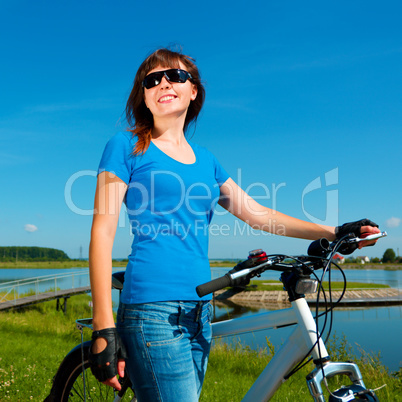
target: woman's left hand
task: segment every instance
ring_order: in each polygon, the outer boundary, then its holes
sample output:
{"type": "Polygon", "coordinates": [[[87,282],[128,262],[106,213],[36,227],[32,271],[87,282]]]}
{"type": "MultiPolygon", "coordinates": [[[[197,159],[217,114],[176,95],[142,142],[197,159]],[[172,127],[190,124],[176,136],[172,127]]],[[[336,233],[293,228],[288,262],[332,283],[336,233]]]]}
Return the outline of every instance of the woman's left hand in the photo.
{"type": "MultiPolygon", "coordinates": [[[[378,227],[368,226],[362,226],[361,229],[361,233],[360,238],[364,238],[364,234],[365,235],[380,233],[380,231],[378,227]]],[[[372,246],[378,241],[376,240],[372,240],[370,241],[364,241],[359,243],[358,248],[360,249],[367,246],[372,246]]]]}
{"type": "MultiPolygon", "coordinates": [[[[336,236],[338,239],[352,232],[355,236],[362,238],[367,235],[372,234],[379,233],[380,231],[377,224],[372,221],[368,219],[361,219],[361,220],[353,222],[343,224],[343,225],[336,228],[336,236]]],[[[377,240],[372,240],[370,241],[365,241],[357,243],[360,250],[362,247],[371,246],[375,244],[377,240]]]]}

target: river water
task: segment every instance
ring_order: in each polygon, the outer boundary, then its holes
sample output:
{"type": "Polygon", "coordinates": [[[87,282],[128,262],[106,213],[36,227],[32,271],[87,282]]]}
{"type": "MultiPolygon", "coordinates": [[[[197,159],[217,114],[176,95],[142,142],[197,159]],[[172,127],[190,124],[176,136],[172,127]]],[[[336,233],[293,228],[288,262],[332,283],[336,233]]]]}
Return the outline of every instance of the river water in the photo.
{"type": "MultiPolygon", "coordinates": [[[[345,335],[354,352],[359,355],[359,349],[376,354],[380,354],[381,360],[391,371],[397,371],[402,365],[402,353],[398,343],[402,332],[402,306],[392,306],[388,307],[356,308],[343,308],[334,311],[334,328],[332,333],[336,332],[338,338],[345,335]]],[[[74,280],[74,287],[88,286],[88,276],[84,274],[89,270],[84,268],[71,268],[69,269],[0,269],[0,288],[3,282],[47,275],[66,274],[75,272],[79,273],[74,280]]],[[[368,270],[345,270],[349,282],[377,283],[385,284],[395,288],[402,289],[402,271],[368,270]]],[[[266,348],[266,338],[277,348],[282,344],[292,329],[287,327],[279,330],[266,330],[242,335],[238,337],[229,337],[224,341],[246,344],[253,348],[266,348]]],[[[269,310],[258,308],[251,309],[229,306],[223,307],[214,307],[215,319],[220,320],[228,317],[261,313],[269,310]]],[[[212,279],[225,274],[229,268],[212,268],[212,279]]],[[[265,272],[261,278],[268,280],[272,279],[277,280],[279,275],[277,272],[265,272]]],[[[71,286],[71,280],[58,279],[57,287],[62,288],[71,286]]],[[[118,291],[113,291],[113,301],[116,308],[118,304],[118,291]]],[[[343,280],[335,270],[332,274],[332,280],[337,281],[343,280]]],[[[54,287],[44,281],[39,287],[47,288],[54,287]]],[[[114,270],[123,270],[121,267],[114,270]]]]}

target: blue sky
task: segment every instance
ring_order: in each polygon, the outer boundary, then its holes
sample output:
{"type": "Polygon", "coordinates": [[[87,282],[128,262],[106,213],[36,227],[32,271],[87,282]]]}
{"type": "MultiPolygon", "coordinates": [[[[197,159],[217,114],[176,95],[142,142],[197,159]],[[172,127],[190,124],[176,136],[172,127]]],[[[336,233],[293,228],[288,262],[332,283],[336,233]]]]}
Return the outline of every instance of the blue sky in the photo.
{"type": "MultiPolygon", "coordinates": [[[[184,2],[102,1],[0,1],[0,165],[2,173],[0,180],[0,245],[37,246],[60,248],[73,258],[87,257],[96,171],[105,144],[114,133],[125,128],[123,110],[138,66],[149,53],[159,47],[180,44],[185,53],[195,57],[206,86],[206,104],[191,139],[212,151],[231,176],[263,204],[299,218],[333,224],[369,217],[390,235],[376,246],[355,254],[381,257],[386,248],[402,249],[402,165],[401,158],[402,27],[400,21],[401,1],[339,1],[335,2],[261,1],[184,2]]],[[[219,210],[214,220],[215,231],[210,240],[210,258],[245,258],[250,249],[262,248],[271,253],[304,253],[307,241],[260,234],[249,230],[219,210]]],[[[114,258],[126,257],[132,240],[127,220],[122,216],[116,236],[114,258]]]]}

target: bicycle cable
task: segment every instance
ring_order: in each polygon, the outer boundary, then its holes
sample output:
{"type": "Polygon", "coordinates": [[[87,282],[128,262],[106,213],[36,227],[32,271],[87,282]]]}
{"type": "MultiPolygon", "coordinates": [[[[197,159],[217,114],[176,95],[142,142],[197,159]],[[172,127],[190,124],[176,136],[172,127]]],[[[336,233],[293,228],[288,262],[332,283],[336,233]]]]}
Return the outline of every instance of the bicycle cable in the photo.
{"type": "MultiPolygon", "coordinates": [[[[338,241],[333,249],[329,255],[328,260],[327,266],[324,268],[322,278],[323,279],[327,269],[329,273],[329,292],[331,308],[330,313],[330,327],[326,341],[329,339],[330,333],[332,329],[333,317],[332,299],[331,278],[331,262],[335,254],[341,245],[348,236],[348,235],[342,238],[338,241]]],[[[323,378],[324,383],[327,390],[331,396],[336,397],[330,390],[328,386],[327,380],[325,375],[323,362],[322,359],[321,350],[318,346],[319,358],[319,366],[321,370],[323,378]]],[[[346,282],[346,276],[344,276],[344,288],[341,297],[339,301],[341,300],[346,290],[347,283],[346,282]]],[[[317,341],[318,343],[318,320],[316,320],[317,341]]],[[[318,302],[315,310],[318,311],[318,302]]]]}
{"type": "MultiPolygon", "coordinates": [[[[333,311],[336,306],[342,299],[346,290],[346,277],[343,271],[338,264],[332,262],[332,259],[342,243],[347,236],[344,236],[336,245],[327,258],[318,257],[327,262],[323,270],[321,281],[313,271],[312,273],[319,283],[319,287],[316,302],[316,315],[315,315],[317,339],[314,344],[299,364],[294,367],[284,378],[287,379],[298,371],[312,360],[311,356],[306,362],[305,360],[316,346],[321,338],[326,326],[328,313],[330,316],[330,321],[328,333],[324,341],[324,345],[328,341],[332,330],[333,320],[333,311]],[[343,278],[344,286],[341,294],[338,300],[334,304],[332,301],[331,274],[331,264],[334,264],[339,270],[343,278]],[[329,285],[328,289],[330,302],[328,307],[326,294],[323,285],[323,280],[327,270],[329,273],[329,285]],[[321,291],[324,299],[324,312],[318,315],[320,295],[321,291]],[[318,322],[318,318],[324,315],[324,323],[321,331],[318,331],[319,324],[318,322]]],[[[308,267],[308,266],[297,258],[291,257],[295,260],[308,267]]],[[[322,349],[318,348],[320,361],[322,362],[321,350],[322,349]]],[[[321,369],[323,369],[322,363],[321,364],[321,369]]]]}
{"type": "MultiPolygon", "coordinates": [[[[307,358],[311,353],[318,343],[318,342],[321,337],[321,333],[316,328],[316,333],[318,334],[317,339],[314,344],[299,363],[283,378],[287,379],[298,371],[311,361],[313,357],[307,358]]],[[[313,270],[312,273],[315,277],[319,283],[319,288],[316,303],[316,325],[318,325],[317,317],[318,313],[319,295],[322,288],[324,300],[324,306],[327,306],[325,290],[322,286],[322,279],[320,280],[313,270]]],[[[299,262],[309,268],[304,262],[298,259],[293,257],[294,260],[299,262]]],[[[324,313],[325,315],[324,327],[325,329],[326,316],[327,310],[325,309],[324,313]]]]}
{"type": "MultiPolygon", "coordinates": [[[[316,311],[315,318],[317,339],[314,344],[299,364],[296,365],[283,379],[287,379],[298,371],[312,360],[311,356],[306,362],[305,360],[311,353],[321,339],[327,325],[328,314],[330,315],[329,320],[329,329],[324,344],[328,341],[332,329],[333,319],[333,310],[342,299],[345,293],[346,287],[346,277],[343,271],[338,264],[331,261],[336,252],[347,236],[345,237],[339,240],[330,254],[329,257],[324,258],[320,257],[316,257],[326,262],[320,279],[311,268],[308,264],[296,257],[282,254],[277,254],[267,255],[267,257],[280,257],[281,261],[286,259],[290,259],[300,264],[309,270],[311,275],[312,273],[319,284],[316,302],[316,311]],[[332,301],[331,274],[331,264],[334,264],[339,270],[343,276],[344,284],[343,290],[338,300],[334,304],[332,301]],[[328,303],[326,293],[323,284],[324,275],[329,271],[329,305],[328,303]],[[319,305],[320,295],[321,291],[324,301],[324,311],[319,314],[319,305]],[[319,323],[317,318],[324,316],[324,322],[321,331],[318,331],[319,323]]],[[[283,271],[283,269],[280,270],[271,265],[270,270],[283,271]]],[[[263,271],[250,276],[252,277],[259,277],[263,271]]],[[[319,359],[322,361],[321,350],[319,347],[319,359]]],[[[290,263],[289,270],[294,268],[290,263]]]]}

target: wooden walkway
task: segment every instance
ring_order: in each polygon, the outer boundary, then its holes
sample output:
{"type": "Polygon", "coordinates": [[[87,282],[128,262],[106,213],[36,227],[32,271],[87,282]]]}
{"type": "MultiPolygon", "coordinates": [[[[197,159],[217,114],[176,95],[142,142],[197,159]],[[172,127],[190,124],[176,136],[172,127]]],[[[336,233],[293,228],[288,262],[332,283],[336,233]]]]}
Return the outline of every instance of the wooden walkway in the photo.
{"type": "Polygon", "coordinates": [[[63,305],[64,312],[66,311],[67,301],[69,297],[77,294],[86,293],[90,291],[90,287],[88,286],[86,287],[82,287],[74,288],[63,290],[52,291],[46,292],[9,301],[1,302],[0,305],[0,311],[3,311],[11,309],[16,309],[43,302],[51,300],[57,300],[56,306],[58,310],[60,306],[60,299],[64,299],[64,307],[63,305]]]}
{"type": "MultiPolygon", "coordinates": [[[[402,293],[401,289],[387,288],[381,289],[369,289],[347,290],[339,305],[345,306],[371,306],[394,305],[398,305],[402,304],[402,293]]],[[[216,302],[227,300],[245,306],[259,305],[264,304],[270,305],[275,304],[283,305],[290,304],[288,300],[288,296],[286,291],[254,291],[235,293],[231,290],[226,291],[219,291],[214,294],[216,302]]],[[[316,305],[317,293],[306,295],[306,299],[309,305],[316,305]]],[[[341,295],[341,291],[332,291],[332,298],[333,302],[337,301],[341,295]]],[[[325,304],[322,294],[320,294],[319,306],[325,304]]],[[[328,300],[328,291],[326,294],[328,300]]]]}

